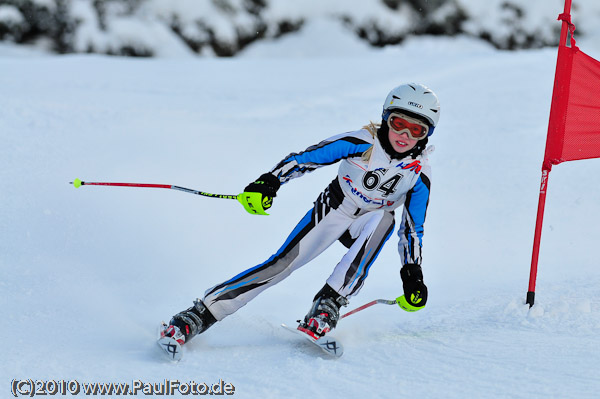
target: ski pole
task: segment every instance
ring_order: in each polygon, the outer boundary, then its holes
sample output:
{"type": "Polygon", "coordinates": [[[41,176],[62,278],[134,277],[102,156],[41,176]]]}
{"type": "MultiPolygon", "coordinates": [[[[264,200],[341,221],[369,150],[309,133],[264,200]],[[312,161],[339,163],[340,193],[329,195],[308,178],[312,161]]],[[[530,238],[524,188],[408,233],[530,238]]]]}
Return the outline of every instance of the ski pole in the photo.
{"type": "Polygon", "coordinates": [[[203,196],[207,197],[225,199],[232,199],[237,200],[239,196],[238,195],[234,195],[214,194],[173,185],[161,184],[126,183],[95,182],[84,182],[77,178],[69,184],[73,184],[75,188],[85,185],[111,186],[128,187],[156,188],[172,189],[189,193],[203,196]]]}
{"type": "Polygon", "coordinates": [[[374,300],[351,311],[341,316],[340,319],[344,318],[358,312],[377,304],[383,304],[392,305],[396,304],[400,305],[399,299],[403,296],[399,297],[394,300],[390,300],[380,299],[374,300]]]}

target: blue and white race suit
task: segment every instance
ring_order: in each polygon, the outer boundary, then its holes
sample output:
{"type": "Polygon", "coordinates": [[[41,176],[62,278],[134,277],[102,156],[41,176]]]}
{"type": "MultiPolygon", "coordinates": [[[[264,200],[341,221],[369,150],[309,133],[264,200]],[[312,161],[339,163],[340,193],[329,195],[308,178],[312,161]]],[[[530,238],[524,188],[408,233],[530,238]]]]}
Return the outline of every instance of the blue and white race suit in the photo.
{"type": "Polygon", "coordinates": [[[288,155],[270,171],[283,184],[315,169],[341,161],[337,176],[319,196],[313,206],[297,225],[279,250],[263,263],[246,270],[230,279],[207,290],[203,301],[215,318],[220,320],[238,310],[265,289],[281,281],[298,268],[309,262],[339,239],[349,250],[334,269],[327,283],[342,296],[349,297],[357,294],[362,287],[370,268],[383,246],[394,231],[394,210],[403,205],[402,219],[398,232],[401,264],[421,264],[423,229],[430,193],[430,169],[426,150],[416,157],[409,157],[399,160],[391,158],[370,131],[365,128],[360,130],[331,137],[301,152],[288,155]],[[372,151],[368,160],[362,155],[372,146],[372,151]]]}

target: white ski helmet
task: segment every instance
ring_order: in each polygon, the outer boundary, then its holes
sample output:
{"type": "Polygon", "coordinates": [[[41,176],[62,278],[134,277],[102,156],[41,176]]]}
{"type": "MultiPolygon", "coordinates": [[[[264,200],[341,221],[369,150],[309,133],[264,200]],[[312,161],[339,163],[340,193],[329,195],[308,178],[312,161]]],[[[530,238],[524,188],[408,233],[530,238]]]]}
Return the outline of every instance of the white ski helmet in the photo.
{"type": "Polygon", "coordinates": [[[439,101],[435,93],[427,87],[421,84],[411,83],[401,85],[391,90],[387,96],[383,108],[382,119],[386,121],[393,110],[404,110],[421,117],[425,118],[431,126],[428,136],[431,136],[439,120],[440,112],[440,106],[439,101]]]}

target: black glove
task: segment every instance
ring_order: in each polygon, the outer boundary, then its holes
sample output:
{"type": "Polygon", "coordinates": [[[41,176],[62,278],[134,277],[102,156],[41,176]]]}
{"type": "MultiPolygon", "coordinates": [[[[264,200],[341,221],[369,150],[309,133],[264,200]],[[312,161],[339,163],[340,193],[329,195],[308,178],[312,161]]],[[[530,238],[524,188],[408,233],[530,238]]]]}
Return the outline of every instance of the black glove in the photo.
{"type": "Polygon", "coordinates": [[[409,305],[415,308],[420,308],[424,307],[427,301],[428,293],[427,287],[423,282],[423,275],[420,265],[414,264],[405,264],[400,271],[400,274],[403,282],[404,296],[408,305],[409,305]]]}
{"type": "Polygon", "coordinates": [[[244,192],[257,192],[263,194],[263,197],[276,197],[276,193],[281,185],[279,179],[270,173],[264,173],[255,181],[249,184],[244,190],[244,192]]]}

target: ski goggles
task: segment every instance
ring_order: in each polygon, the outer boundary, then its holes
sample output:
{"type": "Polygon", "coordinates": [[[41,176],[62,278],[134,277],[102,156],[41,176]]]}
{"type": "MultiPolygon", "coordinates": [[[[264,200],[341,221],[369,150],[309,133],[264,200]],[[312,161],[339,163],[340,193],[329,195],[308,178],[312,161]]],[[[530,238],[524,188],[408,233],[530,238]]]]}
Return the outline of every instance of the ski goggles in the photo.
{"type": "Polygon", "coordinates": [[[415,118],[410,117],[403,114],[397,113],[391,113],[388,118],[387,122],[390,129],[396,133],[403,133],[405,130],[412,139],[420,140],[427,137],[430,129],[428,125],[421,121],[415,118]]]}

